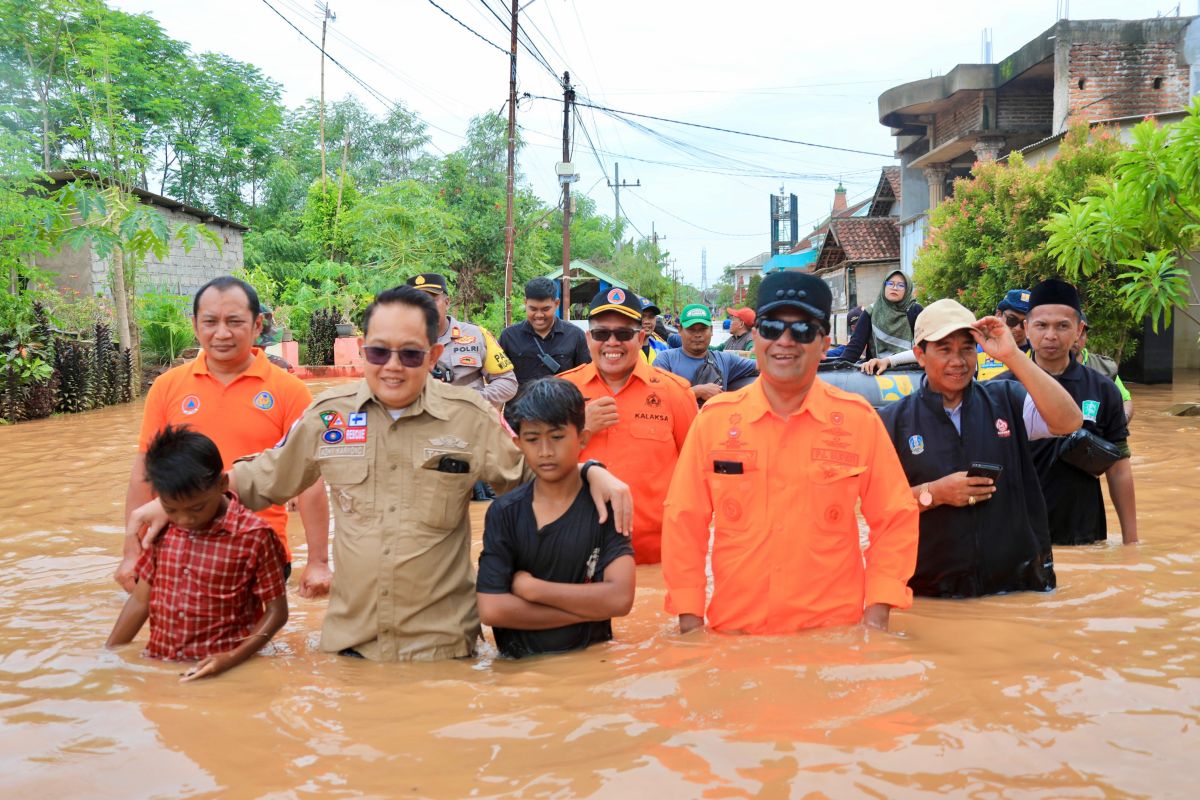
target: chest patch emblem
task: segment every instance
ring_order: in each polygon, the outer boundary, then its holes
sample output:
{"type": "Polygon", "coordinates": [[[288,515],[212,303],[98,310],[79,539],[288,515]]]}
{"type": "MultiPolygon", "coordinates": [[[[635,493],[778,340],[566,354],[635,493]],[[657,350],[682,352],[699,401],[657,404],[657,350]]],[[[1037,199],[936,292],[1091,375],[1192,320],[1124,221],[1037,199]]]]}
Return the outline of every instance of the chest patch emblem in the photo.
{"type": "Polygon", "coordinates": [[[1010,428],[1006,420],[998,417],[995,422],[996,431],[998,438],[1009,438],[1011,434],[1010,428]]]}
{"type": "Polygon", "coordinates": [[[922,435],[914,435],[909,437],[908,442],[910,450],[913,455],[919,455],[924,452],[925,447],[922,435]]]}
{"type": "Polygon", "coordinates": [[[1096,422],[1100,408],[1100,402],[1093,400],[1086,400],[1081,403],[1082,416],[1085,421],[1096,422]]]}
{"type": "Polygon", "coordinates": [[[269,392],[264,390],[255,395],[253,402],[254,406],[259,409],[265,411],[270,409],[274,406],[275,402],[273,395],[269,392]]]}
{"type": "Polygon", "coordinates": [[[447,448],[455,450],[466,450],[470,444],[466,441],[454,436],[447,435],[436,437],[429,439],[429,443],[436,448],[447,448]]]}
{"type": "Polygon", "coordinates": [[[657,407],[661,405],[661,401],[657,394],[652,392],[647,395],[645,402],[646,405],[652,407],[657,407]]]}
{"type": "Polygon", "coordinates": [[[324,411],[319,414],[319,417],[327,428],[341,428],[345,427],[345,423],[340,414],[334,411],[324,411]]]}
{"type": "Polygon", "coordinates": [[[200,408],[200,401],[199,397],[193,394],[185,397],[181,404],[181,412],[185,415],[192,415],[198,412],[200,408]]]}
{"type": "Polygon", "coordinates": [[[479,359],[472,355],[460,355],[458,358],[459,365],[464,366],[469,366],[474,367],[479,366],[479,359]]]}
{"type": "Polygon", "coordinates": [[[349,427],[367,427],[367,414],[364,412],[354,412],[349,414],[349,421],[348,423],[349,427]]]}
{"type": "Polygon", "coordinates": [[[321,440],[328,444],[337,444],[343,441],[344,435],[340,429],[329,429],[322,433],[321,440]]]}

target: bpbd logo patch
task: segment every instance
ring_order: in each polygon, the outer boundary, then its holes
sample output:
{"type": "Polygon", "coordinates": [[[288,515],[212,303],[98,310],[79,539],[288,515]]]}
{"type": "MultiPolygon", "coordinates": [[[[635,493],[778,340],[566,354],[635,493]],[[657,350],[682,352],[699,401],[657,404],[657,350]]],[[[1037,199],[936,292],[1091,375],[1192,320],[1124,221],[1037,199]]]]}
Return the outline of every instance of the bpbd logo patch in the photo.
{"type": "Polygon", "coordinates": [[[611,303],[616,304],[620,304],[624,302],[626,296],[623,290],[619,288],[612,288],[607,295],[607,300],[611,303]]]}
{"type": "Polygon", "coordinates": [[[192,415],[198,412],[200,408],[200,398],[193,394],[185,397],[181,404],[181,412],[185,415],[192,415]]]}

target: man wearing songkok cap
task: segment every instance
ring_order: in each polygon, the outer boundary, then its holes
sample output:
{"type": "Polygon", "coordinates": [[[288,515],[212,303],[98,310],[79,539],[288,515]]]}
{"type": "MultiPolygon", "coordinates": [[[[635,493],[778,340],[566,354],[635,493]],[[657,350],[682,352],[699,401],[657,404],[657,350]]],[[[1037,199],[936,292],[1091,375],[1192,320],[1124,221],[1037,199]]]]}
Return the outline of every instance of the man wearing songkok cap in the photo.
{"type": "Polygon", "coordinates": [[[921,511],[917,566],[909,585],[917,596],[970,597],[1020,590],[1049,591],[1056,585],[1046,511],[1028,442],[1079,428],[1081,416],[1067,392],[1021,353],[1006,323],[996,316],[976,320],[971,312],[954,300],[942,299],[923,309],[914,326],[915,354],[926,375],[918,390],[879,411],[921,511]],[[975,381],[976,346],[1026,380],[1025,387],[1013,381],[975,381]]]}
{"type": "Polygon", "coordinates": [[[910,607],[912,594],[908,588],[917,550],[918,512],[897,457],[877,414],[863,398],[831,386],[817,378],[817,369],[829,344],[830,290],[819,277],[785,270],[766,276],[759,289],[753,342],[761,378],[741,390],[715,396],[704,405],[684,445],[667,496],[662,542],[667,612],[678,615],[682,633],[705,625],[726,633],[785,634],[812,627],[863,624],[886,629],[891,609],[910,607]],[[870,546],[863,557],[855,509],[859,504],[870,529],[870,546]],[[706,595],[710,529],[712,596],[706,595]]]}
{"type": "MultiPolygon", "coordinates": [[[[1124,544],[1138,542],[1134,483],[1130,463],[1127,422],[1121,396],[1112,380],[1078,363],[1071,352],[1083,326],[1080,298],[1074,285],[1055,279],[1049,279],[1032,288],[1026,327],[1037,366],[1059,382],[1082,412],[1082,430],[1067,440],[1056,438],[1035,443],[1031,449],[1046,501],[1051,540],[1056,545],[1086,544],[1107,539],[1107,525],[1099,475],[1104,473],[1121,528],[1124,544]]],[[[1011,372],[998,375],[997,379],[1020,380],[1028,389],[1030,383],[1009,364],[1011,372]]]]}

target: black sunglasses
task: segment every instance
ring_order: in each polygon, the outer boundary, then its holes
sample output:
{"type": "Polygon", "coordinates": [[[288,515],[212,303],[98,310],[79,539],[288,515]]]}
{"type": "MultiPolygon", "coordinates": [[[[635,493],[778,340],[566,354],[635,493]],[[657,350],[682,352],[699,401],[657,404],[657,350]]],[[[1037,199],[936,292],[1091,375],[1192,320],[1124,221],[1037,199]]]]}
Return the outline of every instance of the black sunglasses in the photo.
{"type": "Polygon", "coordinates": [[[1009,328],[1015,328],[1021,326],[1024,322],[1024,320],[1014,315],[1005,314],[1004,317],[1004,321],[1009,328]]]}
{"type": "Polygon", "coordinates": [[[638,329],[624,328],[613,329],[607,328],[592,328],[588,332],[594,340],[600,343],[607,342],[610,337],[615,337],[616,341],[621,342],[628,342],[643,331],[639,327],[638,329]]]}
{"type": "Polygon", "coordinates": [[[374,366],[382,366],[388,364],[393,353],[397,355],[401,364],[406,367],[413,368],[421,366],[430,351],[426,349],[400,349],[396,350],[377,346],[363,346],[362,350],[366,361],[374,366]]]}
{"type": "Polygon", "coordinates": [[[807,344],[812,342],[824,332],[820,325],[802,321],[787,322],[768,319],[757,320],[756,326],[761,336],[767,340],[772,341],[780,339],[786,329],[790,331],[792,339],[801,344],[807,344]]]}

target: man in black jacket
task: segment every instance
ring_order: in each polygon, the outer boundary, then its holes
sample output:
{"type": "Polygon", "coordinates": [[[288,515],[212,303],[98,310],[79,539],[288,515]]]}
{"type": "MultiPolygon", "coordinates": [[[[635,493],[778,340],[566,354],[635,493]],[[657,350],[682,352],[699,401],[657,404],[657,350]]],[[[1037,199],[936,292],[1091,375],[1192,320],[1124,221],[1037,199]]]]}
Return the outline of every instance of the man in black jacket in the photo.
{"type": "Polygon", "coordinates": [[[915,573],[909,583],[915,595],[942,597],[969,597],[1019,590],[1049,591],[1056,583],[1045,507],[1028,441],[1073,432],[1081,424],[1081,414],[1066,391],[1022,354],[1004,322],[996,316],[976,321],[971,311],[948,299],[933,303],[916,318],[914,352],[926,375],[918,391],[880,410],[921,511],[919,548],[915,573]],[[974,380],[977,344],[1023,379],[1023,387],[1007,381],[983,383],[974,380]],[[968,474],[977,462],[1001,468],[994,478],[968,474]]]}

